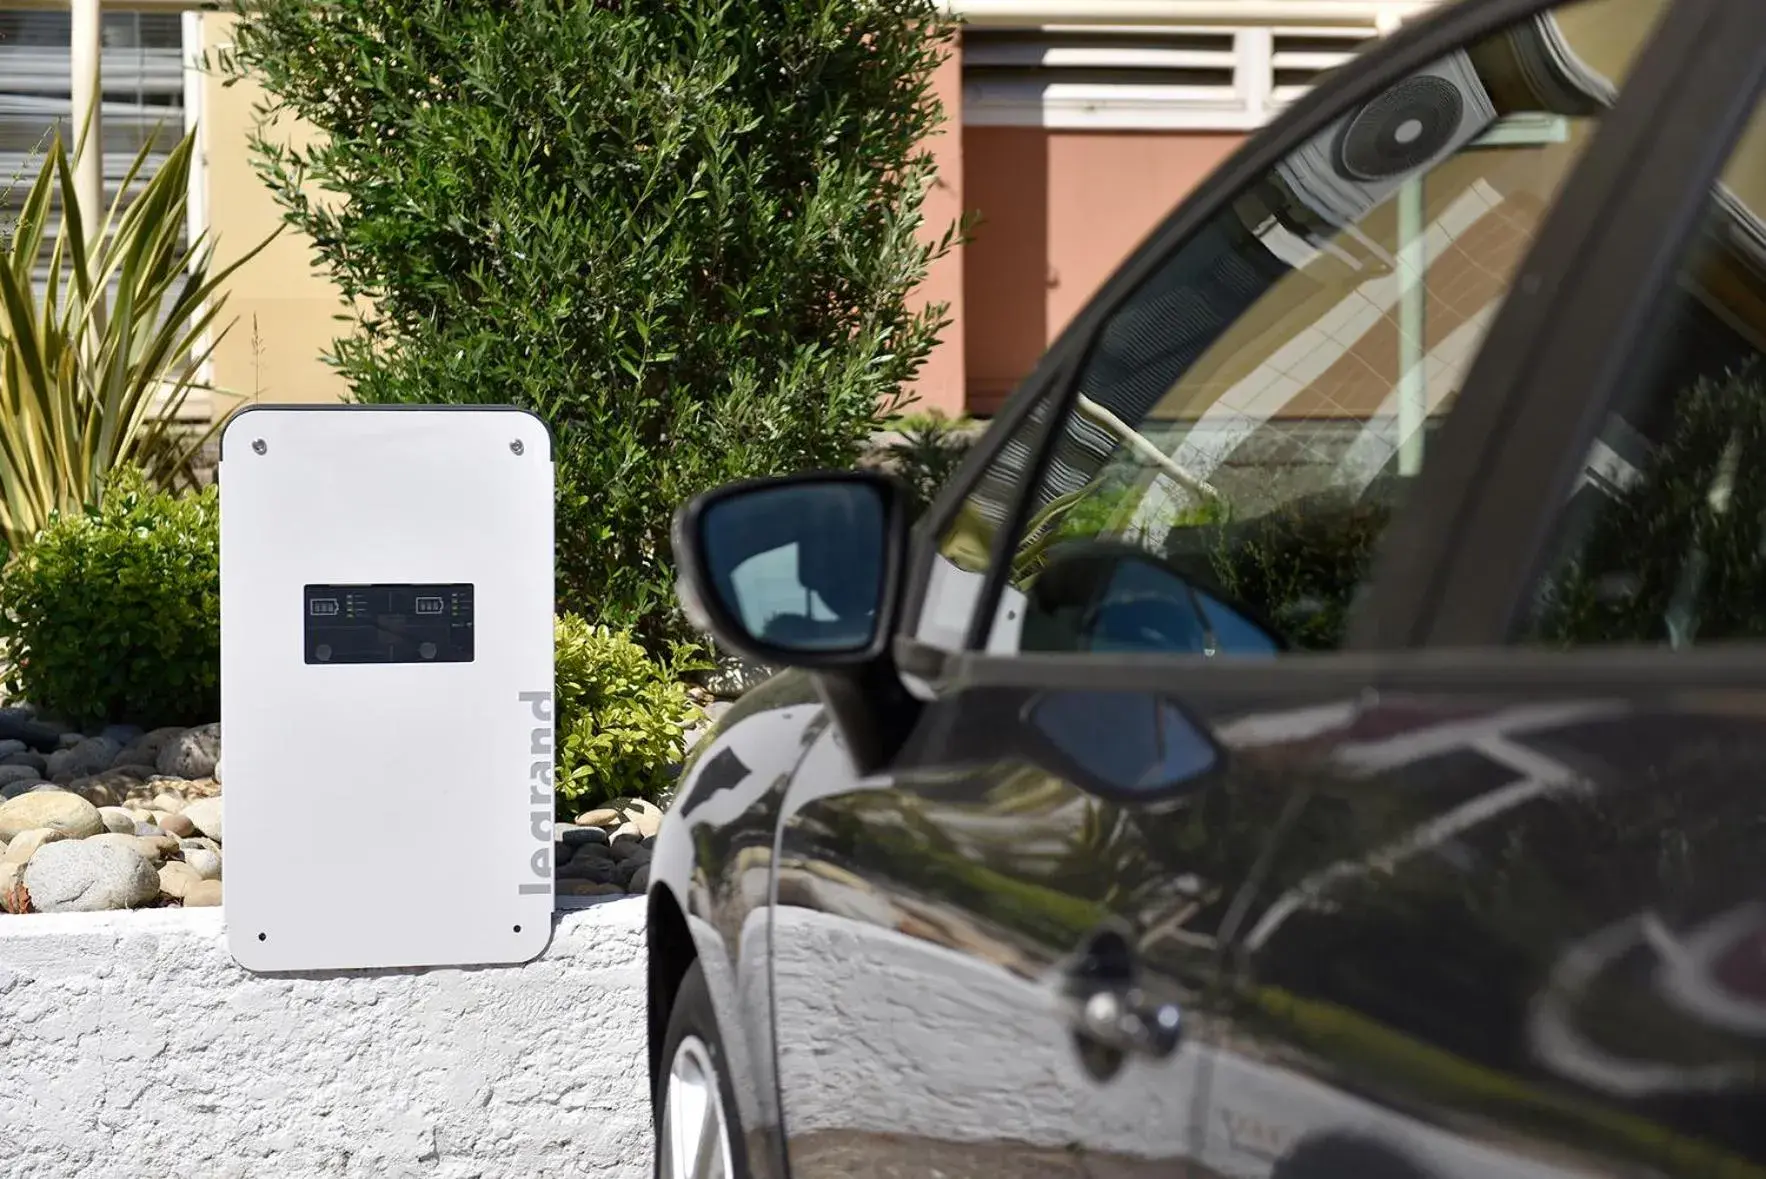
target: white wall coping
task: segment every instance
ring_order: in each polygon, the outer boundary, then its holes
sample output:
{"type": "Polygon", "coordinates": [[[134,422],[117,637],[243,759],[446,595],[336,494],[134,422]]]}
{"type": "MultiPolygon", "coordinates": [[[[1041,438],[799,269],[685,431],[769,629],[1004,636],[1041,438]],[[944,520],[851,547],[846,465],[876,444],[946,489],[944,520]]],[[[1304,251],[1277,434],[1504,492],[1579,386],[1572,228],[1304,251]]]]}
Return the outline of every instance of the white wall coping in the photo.
{"type": "Polygon", "coordinates": [[[236,965],[226,950],[223,908],[0,917],[0,1173],[12,1179],[89,1174],[125,1177],[375,1174],[440,1176],[449,1179],[511,1175],[580,1176],[639,1179],[650,1174],[651,1137],[645,1052],[644,901],[634,896],[556,916],[551,944],[540,958],[523,966],[253,975],[236,965]]]}

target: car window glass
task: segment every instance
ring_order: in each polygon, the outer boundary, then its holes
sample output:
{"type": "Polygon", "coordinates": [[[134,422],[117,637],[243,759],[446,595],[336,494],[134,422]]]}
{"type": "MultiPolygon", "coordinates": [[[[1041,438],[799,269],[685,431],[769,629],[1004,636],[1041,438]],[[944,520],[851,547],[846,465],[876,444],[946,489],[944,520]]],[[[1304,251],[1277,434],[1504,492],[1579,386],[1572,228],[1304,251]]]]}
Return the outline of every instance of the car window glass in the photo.
{"type": "MultiPolygon", "coordinates": [[[[1012,563],[989,648],[1052,650],[1031,610],[1034,584],[1081,543],[1109,540],[1132,546],[1200,596],[1183,605],[1214,625],[1146,628],[1143,649],[1233,655],[1335,647],[1386,523],[1417,473],[1540,222],[1663,8],[1663,0],[1588,0],[1556,7],[1438,60],[1348,113],[1284,158],[1177,249],[1105,322],[1078,374],[1076,404],[1059,423],[1050,464],[1034,488],[1025,486],[1033,441],[1050,411],[1046,402],[1002,448],[944,533],[916,633],[925,642],[960,645],[999,525],[1016,497],[1029,494],[1029,526],[1012,547],[1012,563]]],[[[1069,649],[1092,649],[1091,636],[1076,635],[1069,649]]]]}
{"type": "Polygon", "coordinates": [[[1691,252],[1679,268],[1669,308],[1653,325],[1648,357],[1609,414],[1560,519],[1553,554],[1536,586],[1522,633],[1527,642],[1564,647],[1618,643],[1662,645],[1671,648],[1766,637],[1766,117],[1757,116],[1732,154],[1691,252]]]}

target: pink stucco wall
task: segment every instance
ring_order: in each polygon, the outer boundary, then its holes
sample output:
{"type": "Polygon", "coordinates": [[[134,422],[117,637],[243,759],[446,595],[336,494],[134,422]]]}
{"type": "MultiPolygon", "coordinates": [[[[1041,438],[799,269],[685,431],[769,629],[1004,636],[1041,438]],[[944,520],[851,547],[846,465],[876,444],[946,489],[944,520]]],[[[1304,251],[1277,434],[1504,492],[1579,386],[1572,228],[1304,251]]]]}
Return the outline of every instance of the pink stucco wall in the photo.
{"type": "MultiPolygon", "coordinates": [[[[918,410],[940,409],[954,416],[963,413],[965,396],[965,335],[962,327],[965,257],[960,246],[934,264],[918,295],[920,305],[946,303],[953,321],[921,372],[912,392],[918,410]]],[[[935,241],[960,219],[964,210],[964,181],[962,119],[962,69],[959,49],[947,59],[934,76],[934,88],[946,114],[942,130],[927,143],[938,169],[936,184],[925,200],[922,236],[935,241]]]]}
{"type": "Polygon", "coordinates": [[[1242,142],[1242,136],[1227,134],[1051,131],[1038,128],[969,127],[962,134],[963,191],[966,207],[980,218],[963,256],[961,337],[967,406],[973,412],[991,412],[1032,368],[1042,352],[1130,252],[1167,213],[1242,142]]]}

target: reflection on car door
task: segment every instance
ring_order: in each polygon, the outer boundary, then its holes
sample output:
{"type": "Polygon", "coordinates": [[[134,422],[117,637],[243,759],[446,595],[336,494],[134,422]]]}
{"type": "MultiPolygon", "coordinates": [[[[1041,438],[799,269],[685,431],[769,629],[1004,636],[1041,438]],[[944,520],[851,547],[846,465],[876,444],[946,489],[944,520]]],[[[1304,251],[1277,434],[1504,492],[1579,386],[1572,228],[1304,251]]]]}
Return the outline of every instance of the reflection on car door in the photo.
{"type": "Polygon", "coordinates": [[[1196,1059],[1190,1055],[1129,1052],[1089,1037],[1080,1009],[1089,994],[1125,983],[1124,971],[1139,966],[1138,1003],[1181,1011],[1203,973],[1208,927],[1221,911],[1221,898],[1197,891],[1207,857],[1229,853],[1204,814],[1211,801],[1174,798],[1165,811],[1106,802],[1035,766],[1014,745],[1031,696],[1008,690],[969,693],[931,706],[889,776],[855,780],[835,730],[825,731],[799,769],[783,813],[772,934],[778,1070],[792,1174],[799,1178],[856,1174],[1085,1175],[1089,1163],[1118,1160],[1128,1174],[1169,1175],[1188,1157],[1196,1059]],[[1137,950],[1133,931],[1162,924],[1168,936],[1137,950]]]}

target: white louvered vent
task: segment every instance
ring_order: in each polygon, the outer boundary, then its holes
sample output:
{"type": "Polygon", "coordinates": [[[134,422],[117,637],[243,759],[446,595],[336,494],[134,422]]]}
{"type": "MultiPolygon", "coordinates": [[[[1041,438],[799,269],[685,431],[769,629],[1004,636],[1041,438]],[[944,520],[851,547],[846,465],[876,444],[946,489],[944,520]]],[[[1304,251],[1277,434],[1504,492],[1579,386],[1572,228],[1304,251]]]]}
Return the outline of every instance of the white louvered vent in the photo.
{"type": "Polygon", "coordinates": [[[1274,31],[1271,37],[1271,103],[1278,108],[1293,102],[1314,86],[1322,77],[1372,45],[1379,35],[1372,27],[1365,29],[1285,29],[1274,31]]]}
{"type": "Polygon", "coordinates": [[[970,28],[964,33],[964,121],[969,124],[1091,128],[1249,130],[1265,122],[1274,109],[1303,93],[1315,78],[1349,58],[1377,35],[1375,29],[1206,29],[1049,26],[1042,28],[970,28]]]}

